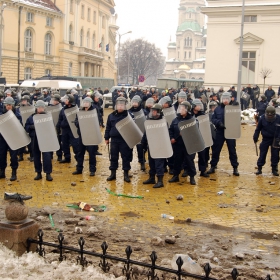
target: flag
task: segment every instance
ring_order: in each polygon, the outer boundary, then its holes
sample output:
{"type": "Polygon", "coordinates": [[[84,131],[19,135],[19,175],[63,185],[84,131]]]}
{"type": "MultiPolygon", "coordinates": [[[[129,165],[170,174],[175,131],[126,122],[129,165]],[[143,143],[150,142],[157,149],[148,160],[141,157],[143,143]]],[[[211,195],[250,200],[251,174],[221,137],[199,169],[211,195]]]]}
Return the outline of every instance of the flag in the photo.
{"type": "Polygon", "coordinates": [[[106,52],[109,52],[109,44],[107,44],[106,47],[106,52]]]}
{"type": "Polygon", "coordinates": [[[99,45],[99,48],[102,48],[102,41],[99,45]]]}

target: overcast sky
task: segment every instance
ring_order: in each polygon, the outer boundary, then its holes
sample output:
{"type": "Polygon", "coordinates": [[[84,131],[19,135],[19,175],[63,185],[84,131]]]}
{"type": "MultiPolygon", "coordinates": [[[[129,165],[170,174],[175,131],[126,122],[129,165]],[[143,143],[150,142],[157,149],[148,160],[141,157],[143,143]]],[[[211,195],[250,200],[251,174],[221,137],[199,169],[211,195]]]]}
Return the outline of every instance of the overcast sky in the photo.
{"type": "Polygon", "coordinates": [[[122,36],[121,43],[129,39],[143,38],[150,42],[155,44],[158,48],[160,48],[164,56],[167,56],[167,47],[171,35],[172,41],[175,41],[175,35],[178,24],[178,11],[180,0],[115,0],[115,9],[118,16],[117,24],[119,27],[119,33],[122,34],[131,31],[133,33],[122,36]]]}

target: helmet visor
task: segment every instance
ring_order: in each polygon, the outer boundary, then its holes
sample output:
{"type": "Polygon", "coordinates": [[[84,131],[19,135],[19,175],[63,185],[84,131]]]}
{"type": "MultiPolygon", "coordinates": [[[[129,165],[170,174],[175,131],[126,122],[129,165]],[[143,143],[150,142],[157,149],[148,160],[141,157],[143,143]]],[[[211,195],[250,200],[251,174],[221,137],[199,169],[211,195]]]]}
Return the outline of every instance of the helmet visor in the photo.
{"type": "Polygon", "coordinates": [[[182,115],[186,115],[188,112],[187,108],[185,108],[187,107],[183,105],[179,105],[177,110],[177,114],[182,115]]]}

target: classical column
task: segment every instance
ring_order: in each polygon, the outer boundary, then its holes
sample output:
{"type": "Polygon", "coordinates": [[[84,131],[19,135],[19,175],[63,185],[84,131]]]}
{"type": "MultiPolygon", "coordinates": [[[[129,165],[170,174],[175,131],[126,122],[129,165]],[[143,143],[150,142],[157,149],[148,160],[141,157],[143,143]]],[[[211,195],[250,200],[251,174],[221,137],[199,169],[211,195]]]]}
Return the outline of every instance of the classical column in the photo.
{"type": "Polygon", "coordinates": [[[83,62],[81,62],[81,69],[80,73],[81,71],[81,76],[84,77],[84,69],[85,63],[83,62]]]}
{"type": "Polygon", "coordinates": [[[92,68],[92,64],[90,63],[88,63],[88,77],[91,77],[92,75],[92,70],[91,72],[92,68]]]}
{"type": "Polygon", "coordinates": [[[102,77],[102,68],[100,64],[99,67],[99,77],[102,77]]]}

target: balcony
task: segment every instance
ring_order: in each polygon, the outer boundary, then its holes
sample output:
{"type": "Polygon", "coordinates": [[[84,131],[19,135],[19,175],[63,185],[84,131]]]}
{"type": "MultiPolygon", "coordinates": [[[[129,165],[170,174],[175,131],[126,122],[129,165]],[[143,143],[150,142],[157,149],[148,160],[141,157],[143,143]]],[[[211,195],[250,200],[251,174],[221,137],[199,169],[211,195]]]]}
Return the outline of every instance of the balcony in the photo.
{"type": "Polygon", "coordinates": [[[54,61],[54,57],[50,55],[45,55],[45,60],[48,61],[53,62],[54,61]]]}
{"type": "Polygon", "coordinates": [[[103,60],[104,58],[104,54],[101,52],[96,50],[90,49],[84,47],[80,47],[79,50],[79,54],[80,56],[84,56],[91,59],[103,60]]]}

